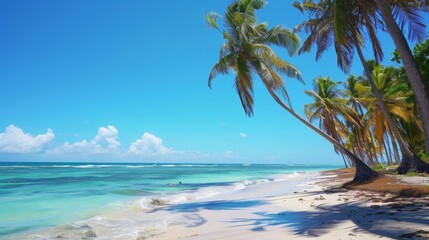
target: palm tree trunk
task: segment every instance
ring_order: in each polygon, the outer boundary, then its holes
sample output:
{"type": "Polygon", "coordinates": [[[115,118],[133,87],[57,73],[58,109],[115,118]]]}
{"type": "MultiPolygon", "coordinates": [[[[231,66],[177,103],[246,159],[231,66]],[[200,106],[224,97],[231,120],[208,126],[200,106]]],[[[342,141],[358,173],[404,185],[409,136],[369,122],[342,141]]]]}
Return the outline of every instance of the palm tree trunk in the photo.
{"type": "Polygon", "coordinates": [[[379,163],[377,156],[377,150],[375,146],[375,140],[373,135],[369,129],[369,135],[370,141],[366,141],[367,148],[369,149],[368,154],[368,155],[371,159],[373,163],[374,165],[375,163],[373,162],[379,163]],[[374,155],[373,153],[374,151],[374,155]],[[374,160],[375,158],[375,162],[374,160]]]}
{"type": "Polygon", "coordinates": [[[380,93],[372,77],[371,72],[364,57],[360,46],[357,40],[355,39],[354,43],[360,59],[364,68],[368,80],[371,86],[372,91],[377,101],[377,103],[381,111],[384,116],[391,131],[399,146],[401,152],[402,158],[401,164],[397,170],[398,174],[404,174],[410,171],[423,172],[429,172],[429,165],[416,156],[409,148],[408,144],[402,138],[396,125],[392,119],[380,93]]]}
{"type": "Polygon", "coordinates": [[[296,118],[321,136],[332,144],[342,153],[348,157],[353,163],[356,169],[355,175],[353,181],[351,182],[356,183],[370,180],[378,176],[378,173],[370,168],[362,161],[346,148],[337,141],[327,134],[303,118],[299,115],[281,100],[268,86],[267,89],[270,94],[277,103],[296,118]]]}
{"type": "Polygon", "coordinates": [[[395,158],[395,164],[399,164],[400,162],[400,157],[397,145],[395,141],[394,140],[393,138],[392,140],[392,147],[394,152],[395,158]]]}
{"type": "Polygon", "coordinates": [[[345,168],[349,168],[348,167],[346,160],[345,155],[341,153],[341,156],[343,160],[345,167],[345,168]]]}
{"type": "Polygon", "coordinates": [[[381,15],[388,31],[393,40],[396,47],[401,57],[405,70],[414,93],[419,112],[421,117],[425,140],[425,149],[427,154],[429,154],[429,97],[425,89],[422,78],[414,58],[411,50],[406,39],[401,30],[397,24],[392,14],[391,9],[389,5],[387,5],[387,1],[380,0],[376,0],[376,4],[381,11],[381,15]]]}
{"type": "Polygon", "coordinates": [[[385,150],[387,161],[387,165],[392,165],[392,159],[393,161],[390,145],[388,142],[387,136],[385,141],[384,139],[383,141],[383,145],[385,150]]]}

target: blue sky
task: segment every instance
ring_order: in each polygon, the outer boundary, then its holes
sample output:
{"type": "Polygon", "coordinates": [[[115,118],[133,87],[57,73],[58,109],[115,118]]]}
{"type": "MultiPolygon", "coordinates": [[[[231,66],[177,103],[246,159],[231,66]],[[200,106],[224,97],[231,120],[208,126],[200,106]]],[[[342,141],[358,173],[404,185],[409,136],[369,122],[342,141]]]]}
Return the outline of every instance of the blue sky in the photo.
{"type": "MultiPolygon", "coordinates": [[[[0,106],[0,161],[75,161],[204,162],[312,163],[341,164],[342,160],[334,152],[330,145],[283,110],[269,96],[258,81],[255,90],[255,114],[253,118],[246,117],[233,87],[233,75],[215,78],[212,91],[207,86],[207,77],[217,59],[223,36],[208,27],[203,16],[212,10],[222,14],[230,1],[141,1],[85,0],[41,1],[20,0],[16,1],[0,1],[0,77],[1,83],[0,106]]],[[[330,76],[336,81],[345,80],[347,76],[338,69],[331,48],[318,63],[313,53],[289,58],[284,50],[279,50],[279,54],[298,68],[304,76],[306,86],[293,79],[284,79],[295,109],[302,114],[304,105],[312,100],[304,95],[304,89],[311,89],[313,79],[318,76],[330,76]]],[[[258,13],[258,18],[272,26],[279,24],[292,28],[305,18],[299,11],[290,6],[291,1],[273,0],[258,13]]],[[[382,34],[385,62],[390,64],[389,60],[394,47],[390,39],[382,34]]],[[[362,66],[355,59],[351,72],[357,74],[362,72],[362,66]]]]}

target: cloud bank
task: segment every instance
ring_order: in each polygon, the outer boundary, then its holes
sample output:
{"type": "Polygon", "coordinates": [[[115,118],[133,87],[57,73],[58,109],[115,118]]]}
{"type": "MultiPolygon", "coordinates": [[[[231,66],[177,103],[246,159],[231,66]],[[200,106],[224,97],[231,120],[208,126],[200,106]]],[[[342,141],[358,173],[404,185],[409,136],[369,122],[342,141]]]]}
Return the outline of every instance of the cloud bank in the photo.
{"type": "Polygon", "coordinates": [[[11,124],[7,127],[3,133],[0,133],[0,152],[9,153],[32,153],[41,152],[44,147],[50,142],[54,139],[55,135],[53,131],[49,128],[46,133],[33,136],[31,134],[25,133],[22,129],[11,124]]]}
{"type": "Polygon", "coordinates": [[[50,144],[55,137],[55,135],[52,129],[47,129],[46,133],[33,136],[29,133],[25,133],[22,129],[13,125],[9,125],[2,134],[0,132],[0,153],[35,153],[46,154],[45,157],[54,157],[57,161],[63,157],[65,159],[85,160],[87,156],[96,159],[98,155],[104,159],[108,158],[123,161],[147,160],[176,161],[194,161],[217,160],[227,159],[231,160],[241,158],[232,151],[206,153],[196,150],[178,150],[165,146],[161,138],[151,133],[145,132],[141,137],[130,144],[128,148],[123,148],[118,139],[119,133],[118,129],[111,125],[104,127],[99,127],[97,134],[90,140],[84,139],[80,141],[72,142],[67,141],[59,144],[50,144]]]}
{"type": "Polygon", "coordinates": [[[143,156],[166,155],[172,152],[172,149],[170,148],[165,147],[162,143],[162,139],[150,133],[144,132],[144,133],[141,138],[130,144],[129,151],[130,153],[142,156],[143,156]]]}
{"type": "Polygon", "coordinates": [[[106,154],[118,152],[121,144],[118,140],[118,130],[113,126],[109,125],[108,127],[100,127],[97,134],[93,139],[89,141],[87,140],[83,140],[79,142],[70,143],[66,142],[61,146],[56,148],[48,152],[53,153],[61,154],[68,153],[96,154],[106,154]]]}

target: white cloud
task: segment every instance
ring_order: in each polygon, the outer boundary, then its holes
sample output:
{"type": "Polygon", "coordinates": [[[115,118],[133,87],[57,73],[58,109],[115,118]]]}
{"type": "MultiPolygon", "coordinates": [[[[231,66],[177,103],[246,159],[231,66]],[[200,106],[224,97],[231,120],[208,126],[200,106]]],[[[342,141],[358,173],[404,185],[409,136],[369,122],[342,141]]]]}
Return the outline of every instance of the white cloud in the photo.
{"type": "Polygon", "coordinates": [[[114,153],[119,151],[120,143],[118,140],[118,130],[114,126],[110,126],[106,127],[100,127],[97,134],[91,141],[85,140],[78,142],[70,143],[66,142],[61,146],[50,152],[52,153],[72,153],[95,154],[101,154],[114,153]]]}
{"type": "Polygon", "coordinates": [[[13,125],[9,125],[5,130],[6,131],[0,134],[0,152],[17,153],[29,153],[40,152],[45,145],[54,139],[55,135],[52,130],[53,129],[48,128],[46,133],[35,136],[34,137],[30,134],[24,133],[22,129],[13,125]]]}
{"type": "Polygon", "coordinates": [[[243,132],[239,133],[240,137],[245,138],[246,138],[249,136],[245,133],[241,133],[243,132]]]}
{"type": "MultiPolygon", "coordinates": [[[[34,136],[13,125],[9,125],[2,134],[0,131],[0,153],[30,153],[43,152],[49,155],[54,156],[58,159],[62,159],[59,155],[68,155],[78,160],[83,156],[89,156],[96,157],[96,154],[107,158],[107,155],[113,159],[122,160],[128,158],[133,159],[137,156],[158,159],[162,161],[177,161],[181,162],[198,161],[225,161],[242,159],[232,151],[216,152],[203,152],[196,150],[176,150],[172,148],[164,146],[162,139],[153,134],[146,132],[138,139],[129,145],[128,151],[121,147],[121,143],[118,140],[119,131],[113,126],[100,127],[96,135],[91,139],[86,139],[79,141],[66,142],[55,145],[49,144],[56,137],[51,129],[47,129],[46,133],[34,136]]],[[[78,134],[66,134],[70,137],[78,137],[78,134]]],[[[243,138],[247,134],[240,133],[243,138]]]]}
{"type": "Polygon", "coordinates": [[[129,152],[138,155],[146,156],[161,155],[166,155],[172,152],[172,149],[170,148],[165,147],[162,143],[162,139],[152,134],[145,132],[144,133],[141,138],[132,143],[131,144],[129,148],[129,152]]]}

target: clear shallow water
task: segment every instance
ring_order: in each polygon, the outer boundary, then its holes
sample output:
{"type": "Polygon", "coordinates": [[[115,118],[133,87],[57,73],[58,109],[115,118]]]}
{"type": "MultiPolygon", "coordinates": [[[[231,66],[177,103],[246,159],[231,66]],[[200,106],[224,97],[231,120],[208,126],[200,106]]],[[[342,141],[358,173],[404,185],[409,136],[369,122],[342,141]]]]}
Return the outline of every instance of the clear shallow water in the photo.
{"type": "Polygon", "coordinates": [[[119,208],[126,203],[137,203],[141,209],[149,208],[152,198],[164,198],[173,203],[191,198],[195,199],[207,197],[215,194],[244,188],[248,185],[258,183],[250,180],[272,180],[276,178],[283,178],[285,174],[333,169],[340,166],[301,165],[217,164],[125,164],[49,163],[0,163],[0,236],[10,236],[56,226],[80,220],[88,219],[112,208],[119,208]]]}

